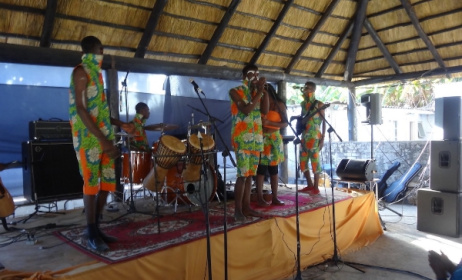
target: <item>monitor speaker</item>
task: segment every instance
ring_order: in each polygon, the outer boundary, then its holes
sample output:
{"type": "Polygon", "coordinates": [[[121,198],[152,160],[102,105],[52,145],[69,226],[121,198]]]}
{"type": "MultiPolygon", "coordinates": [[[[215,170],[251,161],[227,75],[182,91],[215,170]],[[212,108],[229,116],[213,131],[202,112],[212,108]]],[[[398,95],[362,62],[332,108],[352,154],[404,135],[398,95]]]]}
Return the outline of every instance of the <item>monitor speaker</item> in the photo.
{"type": "Polygon", "coordinates": [[[382,99],[380,94],[378,93],[373,93],[369,94],[365,94],[361,96],[361,101],[362,105],[366,107],[366,112],[367,120],[362,122],[367,123],[368,123],[372,125],[382,124],[383,123],[382,116],[382,99]]]}
{"type": "Polygon", "coordinates": [[[40,142],[34,142],[30,141],[22,143],[23,165],[23,194],[26,199],[33,202],[45,202],[83,197],[83,180],[80,174],[78,164],[72,143],[40,142]]]}
{"type": "Polygon", "coordinates": [[[435,124],[438,126],[443,128],[443,140],[458,140],[462,139],[462,96],[451,96],[449,97],[436,98],[435,103],[435,124]]]}
{"type": "Polygon", "coordinates": [[[430,176],[430,189],[435,190],[449,192],[456,192],[461,193],[462,191],[461,161],[462,157],[462,140],[453,141],[447,140],[445,141],[431,141],[430,152],[431,157],[430,176]]]}
{"type": "Polygon", "coordinates": [[[429,189],[419,189],[417,192],[417,230],[431,233],[444,235],[454,237],[460,237],[462,230],[462,193],[453,193],[437,191],[429,189]]]}
{"type": "Polygon", "coordinates": [[[342,159],[338,166],[336,170],[336,174],[343,180],[364,181],[372,181],[376,170],[375,165],[375,160],[366,159],[368,160],[360,159],[342,159]]]}

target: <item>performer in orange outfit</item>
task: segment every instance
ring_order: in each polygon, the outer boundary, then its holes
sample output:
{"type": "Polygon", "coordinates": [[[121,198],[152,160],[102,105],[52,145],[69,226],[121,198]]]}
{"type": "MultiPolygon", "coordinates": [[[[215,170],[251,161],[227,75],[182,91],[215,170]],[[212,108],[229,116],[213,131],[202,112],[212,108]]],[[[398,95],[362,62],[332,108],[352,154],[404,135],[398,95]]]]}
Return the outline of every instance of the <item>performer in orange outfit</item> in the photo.
{"type": "Polygon", "coordinates": [[[261,113],[266,114],[268,111],[268,98],[264,86],[267,80],[263,77],[259,78],[258,66],[253,65],[249,65],[243,68],[243,85],[230,90],[232,126],[231,141],[237,160],[237,177],[234,190],[235,196],[235,212],[234,217],[236,221],[240,222],[245,221],[246,216],[261,216],[259,213],[250,208],[250,195],[252,178],[256,173],[261,151],[263,151],[263,139],[261,113]]]}
{"type": "MultiPolygon", "coordinates": [[[[318,186],[319,182],[319,177],[322,170],[319,160],[319,153],[323,146],[326,128],[326,125],[324,119],[324,110],[321,110],[308,120],[301,137],[301,144],[305,149],[300,148],[300,169],[303,173],[309,185],[300,191],[306,192],[312,195],[316,195],[320,193],[318,186]],[[310,172],[308,165],[311,162],[314,180],[311,179],[310,172]]],[[[315,96],[316,84],[312,82],[306,82],[305,86],[301,89],[304,99],[301,104],[302,112],[302,116],[315,111],[318,108],[322,107],[324,103],[316,99],[315,96]]]]}
{"type": "Polygon", "coordinates": [[[270,204],[264,200],[262,191],[264,178],[267,170],[270,176],[270,181],[272,193],[272,205],[284,205],[284,202],[278,199],[278,164],[284,161],[284,153],[282,137],[279,130],[288,126],[287,120],[286,107],[284,103],[277,95],[276,91],[269,83],[264,86],[267,90],[269,97],[269,111],[267,115],[263,115],[262,119],[264,143],[264,150],[260,156],[260,160],[257,171],[256,187],[257,193],[257,202],[259,206],[266,206],[270,204]]]}
{"type": "Polygon", "coordinates": [[[101,67],[103,56],[103,48],[99,39],[93,36],[88,36],[81,40],[81,46],[83,51],[82,62],[72,72],[69,96],[70,104],[69,111],[72,130],[74,147],[79,164],[80,172],[84,180],[83,196],[87,226],[87,243],[90,248],[97,251],[107,251],[109,248],[105,242],[116,242],[117,238],[103,234],[98,226],[98,220],[107,200],[108,192],[115,191],[116,183],[114,164],[114,159],[119,156],[119,152],[114,143],[114,133],[111,124],[120,126],[129,133],[134,133],[134,126],[111,118],[109,109],[104,91],[101,67]]]}
{"type": "Polygon", "coordinates": [[[144,128],[146,121],[150,115],[150,110],[147,104],[139,101],[135,107],[136,114],[132,122],[135,126],[135,133],[133,138],[131,138],[130,145],[132,150],[148,152],[150,151],[150,148],[146,132],[144,128]]]}

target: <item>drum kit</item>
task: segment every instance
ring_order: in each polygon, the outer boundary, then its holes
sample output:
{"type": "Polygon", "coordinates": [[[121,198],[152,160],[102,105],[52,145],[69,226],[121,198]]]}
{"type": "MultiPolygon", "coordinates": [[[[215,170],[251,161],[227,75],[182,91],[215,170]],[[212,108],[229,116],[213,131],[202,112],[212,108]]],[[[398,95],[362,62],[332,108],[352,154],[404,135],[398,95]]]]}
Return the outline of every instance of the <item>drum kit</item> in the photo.
{"type": "MultiPolygon", "coordinates": [[[[191,206],[204,204],[206,196],[210,202],[216,196],[217,184],[217,176],[212,163],[215,144],[213,137],[209,134],[210,123],[200,121],[197,125],[189,126],[187,139],[181,140],[174,136],[164,134],[164,131],[173,130],[179,127],[173,124],[156,124],[144,126],[145,130],[162,132],[159,140],[153,143],[151,151],[132,151],[122,153],[122,168],[121,183],[128,184],[142,184],[143,188],[156,193],[157,197],[161,199],[160,204],[168,205],[175,204],[175,210],[178,202],[191,206]],[[202,169],[207,170],[202,173],[202,169]]],[[[119,133],[115,135],[130,138],[127,133],[119,133]]]]}

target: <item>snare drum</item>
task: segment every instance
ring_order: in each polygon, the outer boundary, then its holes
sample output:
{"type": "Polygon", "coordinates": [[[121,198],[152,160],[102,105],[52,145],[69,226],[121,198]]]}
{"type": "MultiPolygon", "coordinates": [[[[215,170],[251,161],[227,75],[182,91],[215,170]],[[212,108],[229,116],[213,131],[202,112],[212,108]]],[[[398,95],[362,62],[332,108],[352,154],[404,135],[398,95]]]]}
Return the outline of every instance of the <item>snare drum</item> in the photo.
{"type": "Polygon", "coordinates": [[[189,159],[189,162],[194,164],[201,165],[202,163],[202,158],[201,153],[200,144],[202,142],[204,152],[208,152],[212,150],[214,148],[215,144],[214,140],[211,135],[206,134],[202,134],[202,139],[200,143],[200,141],[200,140],[196,134],[192,134],[189,138],[188,141],[189,153],[190,151],[191,155],[189,159]]]}
{"type": "Polygon", "coordinates": [[[121,181],[124,183],[130,183],[130,163],[131,161],[132,181],[134,184],[138,184],[142,183],[144,179],[147,175],[151,169],[152,161],[151,153],[138,151],[131,151],[129,156],[129,152],[124,152],[122,155],[122,172],[121,181]]]}
{"type": "Polygon", "coordinates": [[[156,164],[162,168],[167,169],[167,170],[175,165],[181,158],[185,154],[186,150],[186,145],[177,138],[173,136],[168,135],[164,135],[160,138],[155,151],[155,156],[154,154],[156,164]]]}

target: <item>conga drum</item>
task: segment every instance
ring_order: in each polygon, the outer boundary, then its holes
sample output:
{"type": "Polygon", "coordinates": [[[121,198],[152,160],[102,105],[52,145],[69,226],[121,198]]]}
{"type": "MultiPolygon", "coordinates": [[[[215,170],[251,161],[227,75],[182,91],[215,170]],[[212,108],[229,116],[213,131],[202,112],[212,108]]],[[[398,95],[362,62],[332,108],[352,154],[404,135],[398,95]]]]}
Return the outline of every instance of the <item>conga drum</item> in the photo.
{"type": "Polygon", "coordinates": [[[174,167],[176,164],[186,152],[186,147],[184,143],[176,137],[167,135],[163,135],[153,146],[155,166],[151,170],[144,180],[143,183],[143,187],[151,191],[160,191],[165,181],[166,176],[170,168],[174,167]]]}
{"type": "Polygon", "coordinates": [[[160,191],[164,184],[166,176],[169,170],[156,165],[154,168],[153,167],[143,181],[143,186],[144,188],[154,192],[159,191],[160,191]]]}
{"type": "Polygon", "coordinates": [[[173,136],[167,135],[163,135],[159,140],[156,151],[154,155],[155,161],[157,165],[167,170],[174,166],[181,158],[185,154],[186,150],[186,145],[177,138],[173,136]]]}
{"type": "Polygon", "coordinates": [[[202,136],[202,140],[200,141],[199,137],[195,134],[193,134],[189,137],[188,142],[188,146],[190,154],[189,162],[193,164],[200,165],[202,164],[202,160],[200,144],[202,143],[204,153],[210,151],[214,148],[215,144],[214,140],[211,135],[205,134],[201,134],[202,136]]]}

